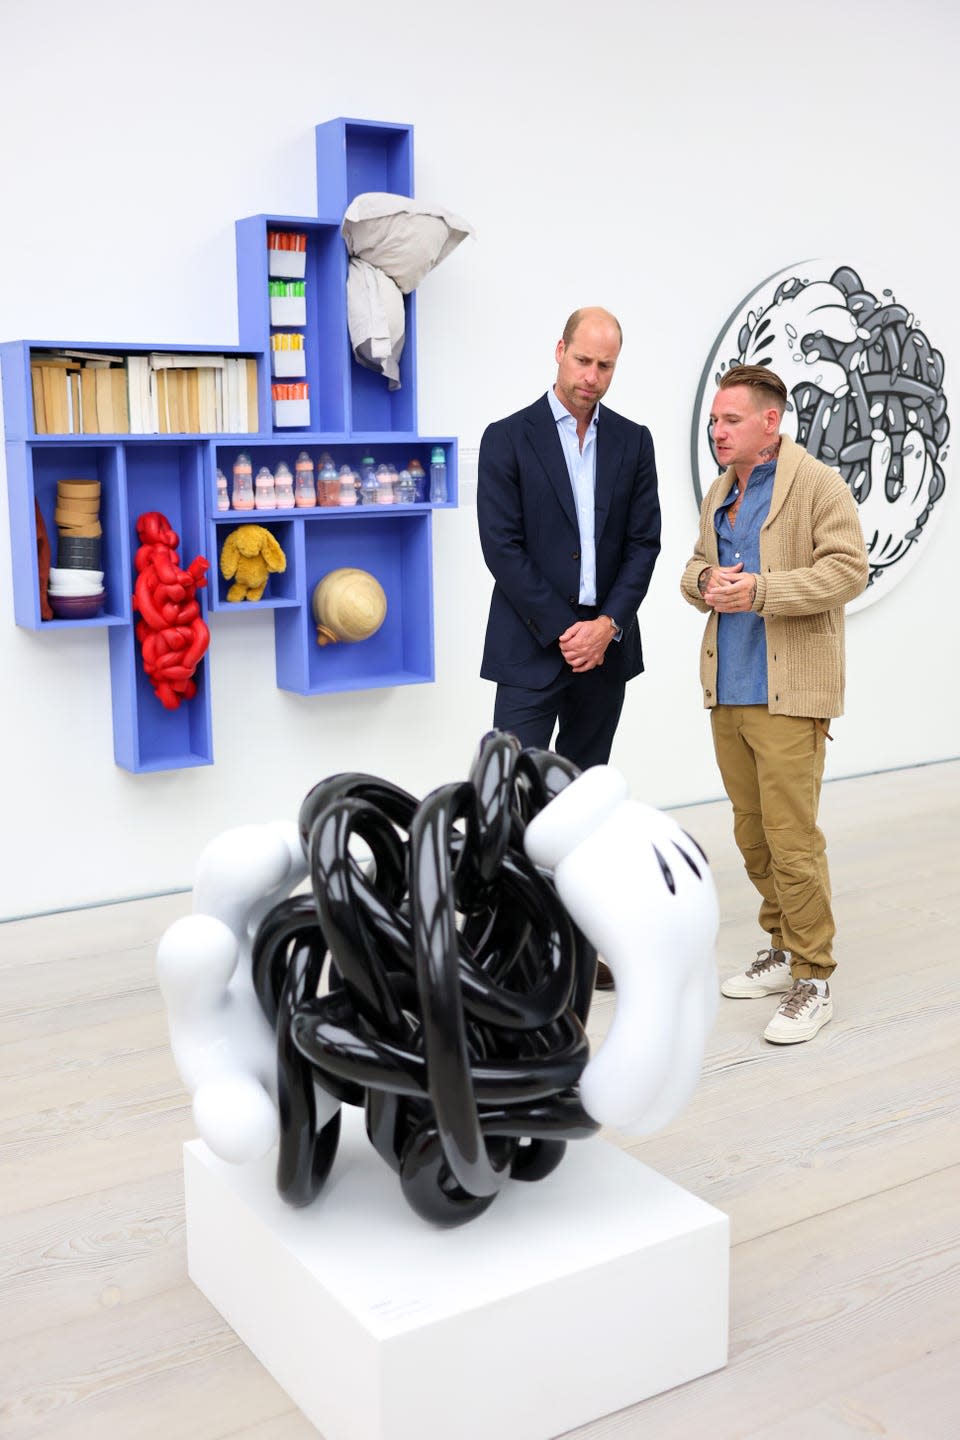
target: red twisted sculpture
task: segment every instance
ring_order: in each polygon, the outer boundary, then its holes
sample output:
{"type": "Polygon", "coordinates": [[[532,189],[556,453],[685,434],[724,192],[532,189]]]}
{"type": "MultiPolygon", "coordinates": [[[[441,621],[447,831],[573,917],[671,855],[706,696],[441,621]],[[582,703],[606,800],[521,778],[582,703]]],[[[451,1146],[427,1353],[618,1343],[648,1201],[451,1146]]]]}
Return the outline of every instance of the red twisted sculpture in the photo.
{"type": "Polygon", "coordinates": [[[209,563],[203,556],[196,557],[185,570],[181,568],[177,551],[179,537],[162,513],[147,512],[138,517],[136,528],[141,544],[135,556],[137,575],[132,607],[143,617],[137,622],[135,634],[141,645],[144,669],[162,705],[171,711],[196,694],[196,685],[191,677],[209,644],[209,631],[201,616],[195,591],[206,586],[209,563]]]}

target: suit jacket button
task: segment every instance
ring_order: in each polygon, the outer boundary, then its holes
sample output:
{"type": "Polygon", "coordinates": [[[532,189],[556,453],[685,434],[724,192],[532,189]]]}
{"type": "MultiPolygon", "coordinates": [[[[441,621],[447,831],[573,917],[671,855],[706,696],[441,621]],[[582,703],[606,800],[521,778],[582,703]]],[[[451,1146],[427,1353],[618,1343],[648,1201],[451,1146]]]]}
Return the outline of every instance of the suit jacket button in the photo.
{"type": "Polygon", "coordinates": [[[712,694],[711,690],[707,689],[704,693],[706,698],[711,698],[712,694]]]}
{"type": "Polygon", "coordinates": [[[706,652],[707,657],[709,658],[713,658],[713,653],[714,653],[712,649],[708,649],[706,652]]]}
{"type": "Polygon", "coordinates": [[[580,551],[573,551],[571,557],[572,559],[576,561],[580,559],[580,551]]]}
{"type": "Polygon", "coordinates": [[[578,604],[577,598],[571,595],[568,598],[568,602],[572,607],[578,604]]]}

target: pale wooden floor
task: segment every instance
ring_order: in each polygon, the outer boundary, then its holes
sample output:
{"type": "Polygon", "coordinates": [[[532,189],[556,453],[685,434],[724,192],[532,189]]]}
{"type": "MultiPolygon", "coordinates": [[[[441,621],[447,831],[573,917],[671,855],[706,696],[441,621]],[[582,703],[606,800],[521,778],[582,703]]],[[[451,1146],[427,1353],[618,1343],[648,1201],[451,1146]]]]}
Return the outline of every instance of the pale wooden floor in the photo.
{"type": "MultiPolygon", "coordinates": [[[[732,1221],[731,1348],[728,1368],[575,1432],[583,1440],[825,1440],[878,1435],[893,1440],[955,1440],[960,1433],[960,893],[960,761],[828,785],[823,803],[840,933],[835,1019],[811,1045],[776,1049],[758,1038],[774,1001],[723,1002],[700,1090],[679,1123],[634,1150],[645,1162],[727,1212],[732,1221]]],[[[167,924],[189,906],[181,895],[0,925],[0,1130],[4,1161],[0,1208],[0,1435],[15,1440],[307,1440],[316,1434],[186,1278],[180,1149],[191,1130],[188,1106],[171,1061],[153,970],[154,943],[167,924]]],[[[675,812],[712,856],[724,913],[719,952],[722,973],[736,969],[760,943],[752,922],[754,901],[732,846],[725,804],[675,812]]],[[[613,997],[601,996],[594,1014],[598,1034],[610,1017],[613,997]]]]}

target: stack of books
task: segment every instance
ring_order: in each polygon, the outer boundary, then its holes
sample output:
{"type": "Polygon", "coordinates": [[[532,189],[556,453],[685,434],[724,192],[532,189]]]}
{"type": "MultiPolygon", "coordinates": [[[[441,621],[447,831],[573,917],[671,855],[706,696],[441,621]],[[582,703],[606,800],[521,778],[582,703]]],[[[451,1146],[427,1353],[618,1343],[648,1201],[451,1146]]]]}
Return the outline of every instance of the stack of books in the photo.
{"type": "Polygon", "coordinates": [[[126,375],[123,356],[76,351],[43,352],[34,350],[31,354],[31,376],[36,434],[127,433],[129,429],[126,375]]]}
{"type": "Polygon", "coordinates": [[[31,351],[31,376],[36,434],[150,434],[257,433],[259,426],[256,359],[250,357],[164,352],[132,354],[109,354],[87,351],[31,351]]]}

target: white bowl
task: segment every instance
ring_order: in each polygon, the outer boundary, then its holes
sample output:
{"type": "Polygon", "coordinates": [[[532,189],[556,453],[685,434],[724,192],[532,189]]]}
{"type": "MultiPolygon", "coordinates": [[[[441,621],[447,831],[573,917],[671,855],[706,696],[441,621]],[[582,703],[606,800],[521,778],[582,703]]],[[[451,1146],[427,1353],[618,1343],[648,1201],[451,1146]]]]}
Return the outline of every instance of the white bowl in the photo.
{"type": "Polygon", "coordinates": [[[57,585],[82,582],[88,587],[88,591],[97,592],[102,586],[104,572],[100,570],[93,570],[77,568],[51,567],[49,573],[50,581],[57,585]]]}
{"type": "Polygon", "coordinates": [[[64,596],[85,596],[100,593],[103,589],[102,583],[84,582],[74,583],[49,583],[48,588],[48,594],[64,596]]]}

